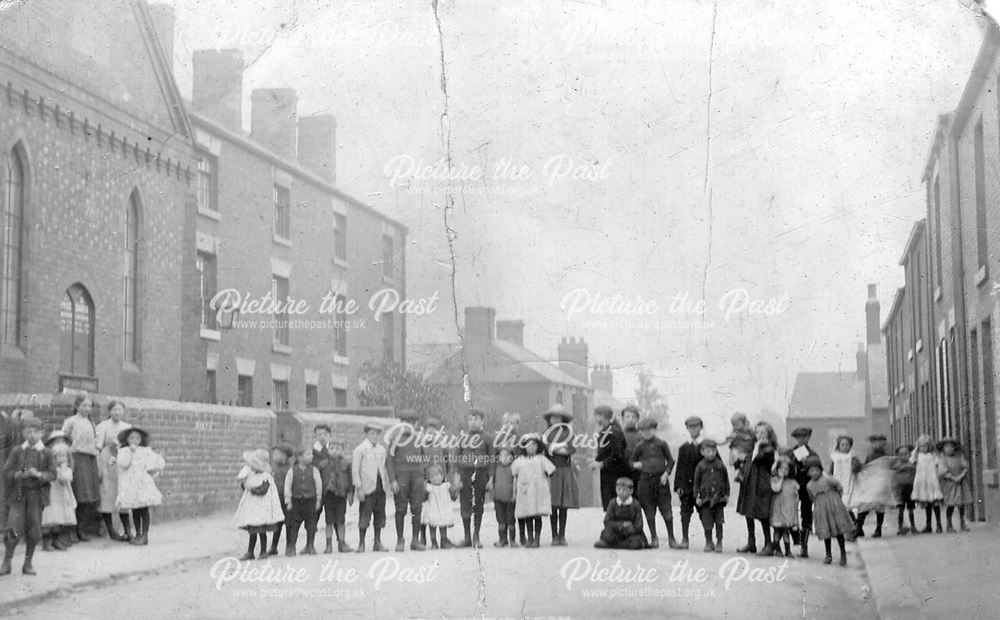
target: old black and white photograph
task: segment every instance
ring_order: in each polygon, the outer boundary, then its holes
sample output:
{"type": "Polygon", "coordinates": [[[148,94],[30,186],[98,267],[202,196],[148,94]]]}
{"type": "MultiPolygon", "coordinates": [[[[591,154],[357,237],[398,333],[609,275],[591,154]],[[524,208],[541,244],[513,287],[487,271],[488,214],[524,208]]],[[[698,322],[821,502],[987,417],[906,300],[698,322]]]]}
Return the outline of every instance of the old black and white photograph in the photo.
{"type": "Polygon", "coordinates": [[[0,0],[0,617],[52,620],[127,617],[158,619],[344,618],[401,619],[1000,619],[1000,5],[997,0],[106,0],[0,0]]]}

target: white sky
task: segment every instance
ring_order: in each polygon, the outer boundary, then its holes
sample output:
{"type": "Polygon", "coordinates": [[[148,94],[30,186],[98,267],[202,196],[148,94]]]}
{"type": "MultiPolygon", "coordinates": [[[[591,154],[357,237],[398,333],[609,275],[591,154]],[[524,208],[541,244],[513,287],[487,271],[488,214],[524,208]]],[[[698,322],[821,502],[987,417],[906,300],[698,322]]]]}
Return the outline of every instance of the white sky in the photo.
{"type": "MultiPolygon", "coordinates": [[[[731,410],[786,409],[797,371],[853,369],[856,344],[863,336],[866,284],[877,282],[884,315],[903,276],[897,262],[910,228],[925,212],[921,174],[937,114],[955,108],[983,32],[975,17],[956,0],[846,0],[824,3],[778,0],[718,2],[713,49],[713,4],[707,0],[510,2],[442,2],[438,9],[444,38],[452,160],[458,169],[482,169],[485,179],[463,183],[451,221],[456,239],[458,304],[496,306],[498,317],[525,319],[527,347],[552,357],[561,336],[585,336],[592,362],[617,366],[616,394],[630,396],[637,364],[646,364],[670,395],[674,416],[701,414],[712,430],[731,410]],[[578,286],[608,296],[658,301],[661,320],[687,320],[690,328],[612,329],[582,323],[589,319],[641,320],[650,317],[567,316],[559,301],[578,286]],[[789,297],[788,309],[781,315],[724,318],[716,305],[727,291],[743,288],[755,298],[789,297]],[[546,179],[544,165],[554,157],[603,172],[598,180],[546,179]],[[709,304],[705,317],[670,315],[669,303],[678,294],[709,304]],[[531,172],[529,180],[494,179],[495,165],[506,160],[531,172]]],[[[366,2],[177,0],[175,63],[183,94],[190,96],[190,58],[194,49],[241,47],[250,60],[244,94],[257,87],[293,87],[299,91],[301,113],[328,112],[338,117],[338,185],[403,221],[410,229],[407,265],[409,298],[439,294],[444,303],[436,313],[407,320],[410,342],[455,340],[441,191],[420,194],[392,188],[384,168],[397,155],[432,165],[443,156],[441,58],[434,13],[429,2],[366,2]]]]}

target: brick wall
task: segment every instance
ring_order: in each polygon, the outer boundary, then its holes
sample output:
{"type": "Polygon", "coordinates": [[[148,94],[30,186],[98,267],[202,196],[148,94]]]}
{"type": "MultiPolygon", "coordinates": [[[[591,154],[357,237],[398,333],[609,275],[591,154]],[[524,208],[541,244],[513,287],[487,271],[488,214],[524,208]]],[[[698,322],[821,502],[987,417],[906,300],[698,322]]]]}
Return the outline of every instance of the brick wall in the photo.
{"type": "Polygon", "coordinates": [[[27,171],[23,248],[22,294],[27,300],[23,314],[21,348],[5,347],[0,353],[0,391],[55,392],[60,364],[60,304],[69,286],[82,283],[93,300],[95,312],[94,373],[103,392],[162,398],[181,398],[182,254],[185,243],[185,203],[192,191],[188,175],[193,161],[191,144],[178,134],[130,3],[100,0],[87,6],[69,7],[55,0],[41,0],[8,8],[0,25],[0,161],[16,147],[22,154],[27,171]],[[127,206],[134,191],[139,199],[139,277],[137,315],[141,351],[138,366],[125,361],[123,338],[123,254],[127,206]],[[103,30],[114,36],[94,36],[103,30]]]}
{"type": "MultiPolygon", "coordinates": [[[[158,519],[186,518],[222,510],[235,510],[241,493],[235,478],[243,463],[241,454],[247,450],[268,447],[273,444],[275,435],[275,414],[269,410],[122,397],[129,421],[151,433],[152,448],[164,457],[167,466],[156,482],[164,496],[164,506],[156,510],[158,519]]],[[[66,417],[72,414],[73,395],[56,395],[0,394],[0,410],[8,411],[20,407],[30,407],[45,423],[46,433],[61,426],[66,417]]],[[[96,424],[105,417],[103,412],[92,417],[96,424]]],[[[101,397],[97,400],[102,404],[112,397],[101,397]]]]}
{"type": "MultiPolygon", "coordinates": [[[[347,334],[349,364],[334,362],[334,331],[329,325],[289,329],[290,351],[274,350],[272,330],[246,327],[221,330],[219,341],[206,341],[207,352],[220,356],[216,374],[218,401],[231,402],[237,399],[237,356],[255,361],[253,399],[254,406],[272,406],[271,363],[290,366],[289,409],[305,408],[305,370],[318,372],[318,406],[334,406],[334,376],[348,389],[348,406],[357,406],[358,370],[364,362],[382,359],[383,323],[374,321],[367,305],[375,292],[391,285],[402,291],[401,253],[393,267],[397,276],[385,283],[382,276],[382,240],[384,219],[335,195],[291,166],[278,163],[241,136],[235,136],[196,114],[194,120],[199,134],[218,144],[218,218],[197,216],[198,233],[217,239],[218,290],[234,288],[244,297],[260,298],[272,289],[272,257],[290,266],[289,297],[308,303],[310,312],[289,318],[321,322],[334,320],[336,315],[319,312],[322,297],[340,283],[360,309],[347,317],[352,325],[347,334]],[[290,246],[274,240],[273,228],[274,206],[272,193],[277,175],[290,181],[290,246]],[[347,264],[334,263],[334,210],[347,216],[347,264]]],[[[394,324],[396,360],[401,361],[403,318],[397,314],[394,324]]],[[[244,315],[240,320],[271,320],[271,315],[244,315]]],[[[393,223],[398,251],[402,235],[393,223]]]]}

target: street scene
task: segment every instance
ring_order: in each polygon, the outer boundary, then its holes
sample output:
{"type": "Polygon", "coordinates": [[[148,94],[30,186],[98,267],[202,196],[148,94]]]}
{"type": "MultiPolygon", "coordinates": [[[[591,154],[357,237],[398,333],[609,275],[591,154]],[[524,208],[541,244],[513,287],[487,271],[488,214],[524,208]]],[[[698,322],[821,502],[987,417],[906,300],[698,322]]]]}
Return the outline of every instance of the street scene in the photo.
{"type": "Polygon", "coordinates": [[[352,618],[1000,618],[1000,436],[997,406],[1000,300],[1000,8],[988,0],[793,2],[558,0],[552,2],[300,0],[0,0],[0,618],[291,618],[313,614],[352,618]]]}

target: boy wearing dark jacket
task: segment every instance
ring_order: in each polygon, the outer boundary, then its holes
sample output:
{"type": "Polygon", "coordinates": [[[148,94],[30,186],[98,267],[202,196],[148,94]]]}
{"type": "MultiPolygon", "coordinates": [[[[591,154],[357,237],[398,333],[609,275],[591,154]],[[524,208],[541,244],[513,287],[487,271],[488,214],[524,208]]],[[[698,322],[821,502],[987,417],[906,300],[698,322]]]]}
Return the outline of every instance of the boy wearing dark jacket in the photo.
{"type": "Polygon", "coordinates": [[[656,512],[659,511],[667,527],[669,546],[672,550],[680,548],[674,536],[669,480],[669,476],[674,466],[674,461],[667,443],[655,435],[657,421],[651,418],[645,418],[636,425],[641,436],[631,456],[632,467],[639,472],[638,497],[650,529],[650,548],[658,548],[659,544],[656,527],[656,512]]]}
{"type": "Polygon", "coordinates": [[[607,504],[603,531],[594,546],[598,548],[632,549],[636,550],[646,548],[647,542],[642,524],[643,518],[643,512],[637,501],[632,499],[633,483],[630,477],[621,477],[616,482],[616,496],[607,504]]]}
{"type": "Polygon", "coordinates": [[[6,485],[8,516],[4,531],[5,551],[3,562],[0,566],[0,576],[10,574],[11,562],[18,542],[23,538],[26,543],[25,560],[21,572],[26,575],[36,575],[31,562],[38,542],[42,539],[41,523],[43,509],[48,504],[50,484],[55,478],[51,452],[41,443],[42,422],[33,416],[21,419],[23,443],[14,447],[9,454],[3,470],[6,485]]]}
{"type": "Polygon", "coordinates": [[[706,438],[701,444],[702,459],[695,468],[693,483],[693,491],[705,534],[706,544],[704,552],[722,552],[724,513],[730,491],[729,477],[725,466],[718,457],[716,441],[706,438]],[[715,532],[715,543],[712,536],[713,527],[715,532]]]}
{"type": "Polygon", "coordinates": [[[678,451],[677,464],[674,483],[674,487],[680,501],[681,509],[682,541],[679,546],[684,549],[689,548],[689,526],[695,506],[694,485],[694,476],[695,468],[702,459],[700,441],[700,436],[703,426],[702,418],[695,416],[691,416],[685,421],[685,425],[690,435],[690,440],[681,445],[678,451]]]}

